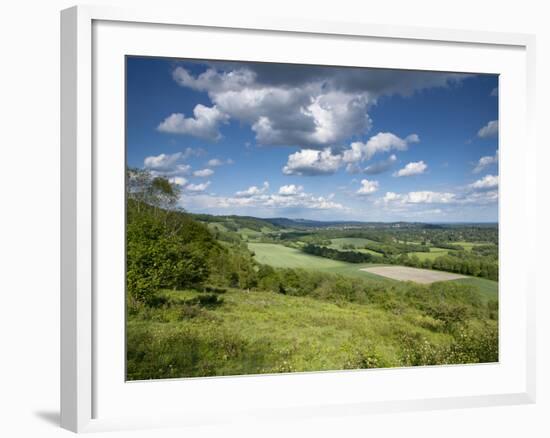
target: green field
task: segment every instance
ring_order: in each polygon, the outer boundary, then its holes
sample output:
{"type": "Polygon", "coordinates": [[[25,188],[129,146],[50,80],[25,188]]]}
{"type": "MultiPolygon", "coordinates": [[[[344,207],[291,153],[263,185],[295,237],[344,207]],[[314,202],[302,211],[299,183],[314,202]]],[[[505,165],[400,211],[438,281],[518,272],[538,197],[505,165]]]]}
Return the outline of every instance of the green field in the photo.
{"type": "Polygon", "coordinates": [[[260,263],[282,268],[298,268],[350,276],[357,278],[370,278],[382,281],[389,282],[393,281],[383,277],[359,270],[368,266],[376,266],[373,264],[355,264],[343,262],[315,256],[304,253],[299,250],[276,244],[262,243],[256,243],[248,242],[248,248],[255,253],[255,259],[260,263]]]}
{"type": "Polygon", "coordinates": [[[477,242],[457,241],[455,242],[450,242],[454,245],[457,245],[462,246],[465,250],[469,251],[475,246],[485,245],[484,244],[484,243],[477,242]]]}
{"type": "MultiPolygon", "coordinates": [[[[382,282],[393,283],[397,281],[366,272],[359,269],[370,266],[378,266],[375,264],[360,264],[348,263],[314,256],[304,253],[297,249],[291,248],[276,244],[260,243],[254,243],[248,242],[249,249],[254,252],[256,260],[260,263],[283,268],[298,268],[342,275],[349,277],[366,279],[369,278],[382,282]]],[[[498,282],[482,278],[472,277],[464,279],[450,281],[471,285],[477,287],[484,299],[498,299],[498,282]]],[[[448,250],[437,248],[438,251],[433,253],[440,255],[448,250]]]]}
{"type": "Polygon", "coordinates": [[[421,261],[428,259],[429,260],[433,260],[438,257],[440,256],[447,255],[449,251],[449,250],[441,248],[435,247],[430,247],[430,251],[428,252],[411,252],[407,254],[410,256],[416,255],[421,261]]]}
{"type": "Polygon", "coordinates": [[[238,234],[245,240],[251,240],[256,239],[262,236],[263,233],[259,231],[253,230],[249,228],[241,228],[238,230],[238,234]]]}
{"type": "Polygon", "coordinates": [[[354,251],[376,255],[381,255],[378,252],[368,249],[363,248],[366,244],[371,243],[377,243],[371,240],[363,238],[337,238],[331,240],[331,245],[328,246],[333,249],[342,250],[347,250],[343,248],[346,245],[354,245],[355,247],[354,251]]]}

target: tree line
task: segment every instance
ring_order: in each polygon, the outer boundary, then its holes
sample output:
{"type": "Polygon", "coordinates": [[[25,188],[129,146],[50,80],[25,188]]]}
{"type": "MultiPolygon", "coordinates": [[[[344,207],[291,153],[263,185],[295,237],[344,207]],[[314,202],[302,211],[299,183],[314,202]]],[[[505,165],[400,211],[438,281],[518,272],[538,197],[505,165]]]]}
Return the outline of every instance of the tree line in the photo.
{"type": "Polygon", "coordinates": [[[306,244],[300,249],[304,252],[316,256],[352,263],[379,263],[400,265],[419,268],[439,270],[444,271],[485,278],[491,280],[498,281],[498,261],[492,257],[464,251],[458,251],[453,254],[442,255],[432,260],[428,259],[421,260],[417,255],[411,255],[404,253],[394,256],[384,255],[378,256],[371,254],[348,250],[344,251],[312,244],[306,244]]]}

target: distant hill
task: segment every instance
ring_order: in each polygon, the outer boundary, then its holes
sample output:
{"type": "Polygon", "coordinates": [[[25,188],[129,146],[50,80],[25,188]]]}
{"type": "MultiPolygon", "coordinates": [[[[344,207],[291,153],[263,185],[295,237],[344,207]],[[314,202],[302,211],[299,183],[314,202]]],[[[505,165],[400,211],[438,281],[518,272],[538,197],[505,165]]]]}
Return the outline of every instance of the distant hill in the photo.
{"type": "Polygon", "coordinates": [[[494,223],[434,223],[412,222],[401,221],[395,222],[376,222],[354,221],[322,221],[298,218],[292,219],[283,217],[271,218],[261,218],[250,216],[227,215],[191,214],[198,221],[209,223],[231,223],[239,227],[245,227],[250,229],[259,231],[265,227],[273,230],[279,228],[305,229],[324,228],[375,228],[379,229],[390,228],[438,229],[451,228],[457,226],[463,227],[469,225],[477,227],[491,227],[499,225],[494,223]]]}

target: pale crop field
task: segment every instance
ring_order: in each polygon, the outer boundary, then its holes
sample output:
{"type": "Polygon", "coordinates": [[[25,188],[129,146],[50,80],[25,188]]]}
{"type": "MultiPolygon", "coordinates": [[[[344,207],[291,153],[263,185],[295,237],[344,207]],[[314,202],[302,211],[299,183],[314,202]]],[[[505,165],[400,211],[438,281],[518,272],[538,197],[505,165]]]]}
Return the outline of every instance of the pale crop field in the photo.
{"type": "Polygon", "coordinates": [[[455,280],[464,278],[468,278],[463,275],[440,271],[423,269],[400,266],[376,266],[372,267],[364,268],[360,270],[400,281],[412,281],[423,284],[428,284],[439,281],[455,280]]]}

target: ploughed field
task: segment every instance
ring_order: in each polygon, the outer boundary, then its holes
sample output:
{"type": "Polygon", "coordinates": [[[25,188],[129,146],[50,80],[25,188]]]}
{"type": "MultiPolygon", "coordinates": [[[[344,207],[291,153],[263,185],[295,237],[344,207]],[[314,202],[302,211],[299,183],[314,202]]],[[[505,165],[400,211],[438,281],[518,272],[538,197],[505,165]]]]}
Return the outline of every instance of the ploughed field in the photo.
{"type": "Polygon", "coordinates": [[[428,284],[439,281],[444,281],[460,279],[469,277],[463,275],[439,271],[424,269],[401,266],[373,266],[375,267],[361,268],[362,271],[382,276],[401,281],[412,281],[423,284],[428,284]]]}

